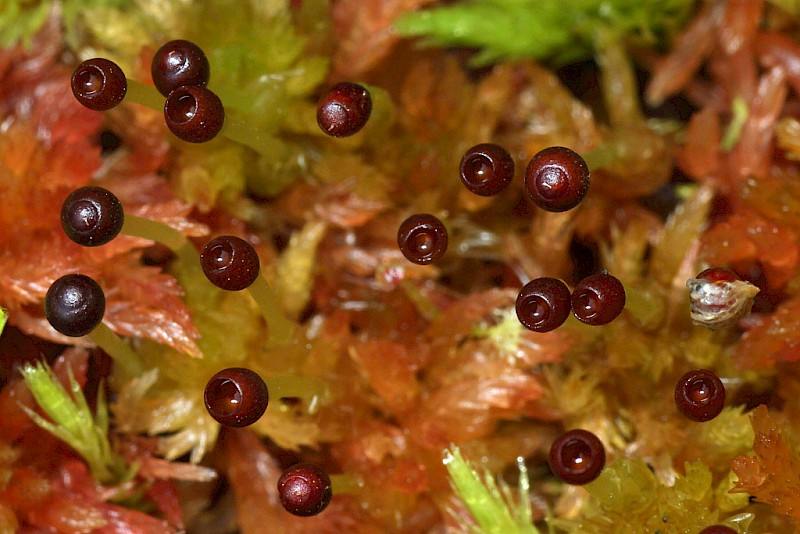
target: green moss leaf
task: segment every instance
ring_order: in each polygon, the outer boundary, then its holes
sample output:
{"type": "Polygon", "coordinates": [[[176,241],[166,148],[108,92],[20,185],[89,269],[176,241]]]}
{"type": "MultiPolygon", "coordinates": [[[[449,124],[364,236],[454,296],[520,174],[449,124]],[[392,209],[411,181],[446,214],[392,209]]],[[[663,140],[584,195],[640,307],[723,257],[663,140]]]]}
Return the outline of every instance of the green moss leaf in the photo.
{"type": "MultiPolygon", "coordinates": [[[[718,507],[719,495],[730,488],[731,482],[727,477],[715,486],[710,469],[700,461],[685,463],[685,475],[675,475],[675,482],[670,486],[664,485],[657,480],[654,474],[643,461],[621,458],[605,468],[598,479],[585,486],[591,497],[578,518],[572,520],[554,519],[550,523],[559,530],[587,534],[603,534],[612,531],[619,532],[697,532],[713,524],[724,523],[739,532],[746,532],[753,515],[747,514],[723,518],[735,507],[728,501],[724,509],[718,507]]],[[[746,502],[740,501],[740,506],[745,506],[746,502]]]]}
{"type": "Polygon", "coordinates": [[[516,501],[512,496],[510,489],[501,483],[500,485],[489,475],[481,477],[473,466],[462,456],[459,449],[455,446],[445,450],[443,462],[451,478],[454,489],[473,517],[477,525],[464,525],[471,533],[498,534],[539,534],[538,529],[533,525],[529,495],[529,480],[524,462],[520,459],[518,463],[520,471],[519,494],[516,501]]]}
{"type": "MultiPolygon", "coordinates": [[[[52,0],[33,1],[27,0],[6,0],[0,10],[0,46],[8,47],[21,42],[27,47],[30,43],[30,39],[43,25],[54,4],[52,0]]],[[[87,11],[96,8],[124,9],[132,4],[131,0],[60,0],[59,4],[65,32],[65,39],[69,45],[74,45],[77,41],[79,21],[87,11]]]]}
{"type": "Polygon", "coordinates": [[[109,419],[102,384],[99,391],[96,415],[92,415],[80,386],[69,368],[68,373],[69,392],[64,388],[48,365],[44,361],[35,365],[27,364],[21,371],[23,378],[38,404],[48,417],[49,421],[27,407],[20,406],[35,423],[72,447],[87,463],[94,477],[99,481],[105,483],[121,482],[131,477],[135,469],[127,466],[123,458],[114,451],[108,439],[109,419]]]}
{"type": "Polygon", "coordinates": [[[530,58],[551,61],[559,65],[591,57],[594,29],[601,26],[610,29],[616,36],[640,43],[652,45],[662,42],[683,26],[695,4],[694,0],[575,0],[568,2],[557,0],[469,0],[448,6],[410,14],[400,19],[394,27],[403,35],[423,37],[423,43],[441,46],[462,46],[478,48],[479,52],[473,60],[478,66],[501,60],[530,58]]]}

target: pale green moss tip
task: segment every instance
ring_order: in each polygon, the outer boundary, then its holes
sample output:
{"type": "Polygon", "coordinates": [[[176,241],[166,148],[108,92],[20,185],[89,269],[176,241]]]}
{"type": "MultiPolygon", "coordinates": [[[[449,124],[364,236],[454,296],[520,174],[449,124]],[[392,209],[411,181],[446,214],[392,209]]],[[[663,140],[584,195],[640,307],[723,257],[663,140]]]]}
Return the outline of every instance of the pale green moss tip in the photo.
{"type": "MultiPolygon", "coordinates": [[[[539,530],[533,525],[530,505],[529,492],[530,487],[527,470],[522,459],[518,458],[520,473],[518,489],[519,494],[515,497],[509,487],[502,482],[498,483],[491,475],[487,474],[481,477],[471,463],[464,459],[458,447],[452,446],[443,452],[443,462],[450,476],[453,487],[458,497],[462,501],[474,520],[475,524],[462,524],[465,529],[474,534],[539,534],[539,530]]],[[[464,519],[454,514],[457,520],[462,523],[464,519]]]]}
{"type": "Polygon", "coordinates": [[[35,365],[27,364],[21,369],[22,376],[37,403],[50,420],[44,418],[25,406],[20,406],[36,424],[70,446],[85,460],[94,477],[101,483],[119,483],[130,479],[136,471],[135,466],[128,466],[122,457],[116,453],[109,442],[108,435],[109,424],[108,411],[101,383],[97,401],[97,408],[95,417],[91,413],[80,385],[69,367],[68,372],[69,393],[59,381],[47,363],[41,361],[35,365]]]}

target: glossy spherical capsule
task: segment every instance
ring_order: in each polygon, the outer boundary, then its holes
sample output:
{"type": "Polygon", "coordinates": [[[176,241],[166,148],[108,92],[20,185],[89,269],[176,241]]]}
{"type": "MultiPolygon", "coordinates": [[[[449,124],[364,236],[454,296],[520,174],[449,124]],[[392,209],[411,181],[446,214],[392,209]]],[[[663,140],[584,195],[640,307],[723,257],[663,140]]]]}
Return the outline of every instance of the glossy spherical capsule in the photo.
{"type": "Polygon", "coordinates": [[[415,214],[405,220],[399,227],[397,237],[399,249],[408,260],[414,263],[425,265],[437,260],[446,252],[448,244],[448,234],[445,226],[438,218],[429,214],[415,214]]]}
{"type": "Polygon", "coordinates": [[[736,273],[729,269],[721,267],[712,267],[699,273],[695,278],[706,280],[710,282],[730,282],[739,281],[740,277],[736,273]]]}
{"type": "Polygon", "coordinates": [[[62,205],[61,220],[63,230],[70,239],[80,245],[90,247],[103,245],[114,239],[118,235],[122,228],[124,220],[124,210],[118,198],[108,190],[97,186],[87,186],[77,189],[68,195],[62,205]]]}
{"type": "Polygon", "coordinates": [[[460,174],[462,182],[469,191],[481,196],[494,196],[506,189],[510,184],[514,176],[514,161],[509,152],[497,144],[485,143],[474,146],[467,151],[462,158],[460,166],[460,174]]]}
{"type": "Polygon", "coordinates": [[[72,337],[79,337],[89,334],[103,320],[106,304],[104,292],[97,282],[88,276],[81,274],[68,274],[58,279],[51,285],[46,294],[44,304],[45,317],[54,329],[64,335],[72,337]]]}
{"type": "Polygon", "coordinates": [[[301,463],[290,467],[283,472],[277,484],[279,497],[284,508],[289,512],[298,516],[306,517],[318,514],[326,508],[332,499],[332,487],[329,475],[317,465],[309,463],[301,463]]]}
{"type": "Polygon", "coordinates": [[[243,427],[251,425],[263,416],[268,406],[269,400],[269,394],[267,386],[262,378],[252,370],[244,368],[229,368],[216,373],[207,383],[204,394],[205,405],[208,412],[220,424],[231,427],[243,427]]]}
{"type": "Polygon", "coordinates": [[[209,141],[216,137],[223,127],[225,118],[225,110],[219,97],[207,88],[200,86],[181,86],[170,92],[166,100],[164,110],[165,121],[170,131],[177,137],[182,140],[193,143],[201,143],[209,141]]]}
{"type": "Polygon", "coordinates": [[[198,45],[186,40],[174,40],[165,44],[155,53],[151,65],[151,72],[154,85],[164,96],[168,96],[170,92],[179,87],[187,85],[192,86],[204,86],[208,83],[210,75],[210,68],[208,60],[204,52],[198,45]]]}
{"type": "Polygon", "coordinates": [[[369,91],[364,87],[358,84],[347,82],[337,84],[328,90],[319,101],[317,109],[317,122],[324,133],[334,137],[345,137],[353,135],[362,129],[366,124],[371,114],[372,108],[372,100],[369,91]]]}
{"type": "Polygon", "coordinates": [[[677,382],[674,395],[676,407],[683,416],[693,421],[700,422],[706,422],[716,417],[723,409],[726,395],[723,383],[711,370],[699,369],[685,373],[677,382]]]}
{"type": "Polygon", "coordinates": [[[737,531],[732,528],[725,525],[713,525],[703,529],[699,534],[737,534],[737,531]]]}
{"type": "Polygon", "coordinates": [[[201,266],[206,277],[214,284],[224,290],[233,291],[243,290],[251,285],[259,275],[260,263],[256,250],[247,241],[235,236],[220,236],[211,240],[203,247],[200,257],[201,266]]]}
{"type": "Polygon", "coordinates": [[[83,106],[96,111],[105,111],[117,106],[124,98],[127,91],[127,80],[123,71],[115,62],[102,58],[94,58],[85,61],[78,66],[72,75],[71,84],[72,91],[75,97],[83,106]]]}
{"type": "Polygon", "coordinates": [[[523,286],[518,295],[516,302],[516,312],[520,322],[530,330],[541,333],[550,331],[562,325],[568,317],[570,312],[570,301],[571,295],[568,287],[560,280],[553,278],[543,277],[532,280],[523,286]]]}
{"type": "Polygon", "coordinates": [[[626,300],[625,290],[621,282],[615,277],[606,273],[598,273],[584,278],[575,288],[572,293],[571,300],[572,311],[576,318],[587,324],[595,326],[604,325],[609,323],[619,316],[624,308],[626,300]]]}
{"type": "Polygon", "coordinates": [[[586,484],[596,479],[600,474],[605,465],[606,457],[603,444],[593,433],[580,429],[575,429],[564,433],[554,441],[551,447],[549,457],[549,463],[551,470],[555,475],[568,484],[579,485],[586,484]]]}
{"type": "Polygon", "coordinates": [[[542,209],[553,212],[561,212],[569,210],[577,206],[588,192],[590,181],[590,174],[587,164],[581,156],[570,149],[556,146],[544,149],[535,155],[528,164],[525,174],[525,188],[531,199],[542,209]]]}

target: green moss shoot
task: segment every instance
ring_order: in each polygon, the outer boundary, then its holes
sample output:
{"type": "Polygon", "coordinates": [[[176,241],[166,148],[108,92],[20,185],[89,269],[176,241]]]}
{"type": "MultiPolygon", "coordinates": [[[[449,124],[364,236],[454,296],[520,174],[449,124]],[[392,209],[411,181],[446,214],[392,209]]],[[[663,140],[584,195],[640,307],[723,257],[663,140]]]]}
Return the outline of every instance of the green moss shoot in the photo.
{"type": "Polygon", "coordinates": [[[82,456],[95,478],[102,483],[118,483],[130,479],[136,470],[135,466],[128,466],[124,460],[113,448],[108,440],[109,422],[109,414],[101,383],[98,393],[96,414],[92,415],[80,386],[69,368],[68,370],[69,392],[65,389],[46,362],[41,362],[36,365],[29,364],[22,368],[21,373],[35,400],[50,420],[44,418],[25,406],[20,406],[36,424],[67,444],[82,456]]]}
{"type": "Polygon", "coordinates": [[[585,0],[565,2],[558,0],[471,0],[435,9],[413,13],[399,19],[395,27],[402,35],[423,37],[423,44],[451,47],[462,46],[480,49],[472,61],[476,65],[485,65],[500,60],[533,58],[561,65],[590,58],[593,50],[593,35],[597,27],[606,28],[619,38],[642,44],[652,45],[664,42],[684,25],[694,5],[694,0],[585,0]]]}
{"type": "Polygon", "coordinates": [[[458,496],[466,506],[476,523],[472,525],[464,525],[467,530],[473,534],[539,534],[539,530],[533,525],[529,496],[529,480],[526,468],[521,458],[518,461],[520,473],[518,498],[514,499],[509,488],[502,483],[498,484],[490,475],[480,476],[473,465],[464,458],[457,446],[444,450],[443,461],[449,474],[454,488],[458,496]]]}

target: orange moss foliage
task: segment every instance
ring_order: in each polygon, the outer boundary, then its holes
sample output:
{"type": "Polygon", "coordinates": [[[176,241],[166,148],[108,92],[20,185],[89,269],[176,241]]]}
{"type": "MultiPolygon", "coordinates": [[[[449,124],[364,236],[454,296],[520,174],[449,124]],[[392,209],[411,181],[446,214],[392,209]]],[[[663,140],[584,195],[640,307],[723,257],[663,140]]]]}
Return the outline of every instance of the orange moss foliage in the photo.
{"type": "Polygon", "coordinates": [[[717,203],[697,257],[703,265],[728,265],[744,275],[753,277],[762,290],[761,300],[768,304],[756,307],[757,311],[777,309],[772,313],[756,315],[742,325],[747,330],[733,350],[734,361],[739,368],[758,369],[771,368],[776,362],[797,360],[796,305],[793,299],[781,302],[783,291],[794,292],[791,288],[800,260],[800,220],[797,216],[793,170],[775,143],[778,121],[797,100],[798,77],[796,65],[798,45],[783,34],[771,31],[762,16],[768,8],[763,1],[710,2],[705,4],[689,27],[678,40],[673,51],[656,66],[647,94],[648,102],[658,103],[668,95],[683,90],[700,109],[690,118],[684,143],[676,158],[682,171],[697,181],[711,184],[717,190],[717,203]],[[711,79],[695,76],[704,65],[711,79]],[[736,117],[735,105],[743,106],[744,115],[736,117]]]}
{"type": "Polygon", "coordinates": [[[763,269],[770,290],[782,289],[795,275],[800,253],[796,239],[797,235],[785,226],[773,223],[749,209],[741,209],[712,227],[703,235],[700,259],[710,265],[728,265],[745,273],[756,263],[763,269]]]}
{"type": "MultiPolygon", "coordinates": [[[[47,289],[54,280],[67,273],[81,272],[97,279],[103,287],[115,289],[107,294],[108,303],[105,322],[122,335],[145,337],[191,355],[200,354],[195,341],[200,336],[182,299],[182,290],[173,277],[139,264],[140,250],[149,243],[124,236],[101,248],[91,249],[72,243],[60,229],[60,212],[62,200],[74,189],[91,183],[92,177],[107,172],[101,165],[100,146],[94,140],[100,133],[102,114],[85,109],[75,101],[68,89],[70,71],[58,61],[61,44],[57,27],[46,27],[29,52],[19,47],[0,51],[0,77],[6,126],[0,134],[0,200],[5,208],[0,213],[0,286],[13,323],[27,333],[58,342],[68,341],[48,325],[43,316],[42,303],[47,289]]],[[[153,218],[170,224],[191,235],[203,235],[206,227],[186,220],[191,207],[175,199],[165,181],[153,175],[135,176],[115,174],[113,178],[103,180],[102,185],[117,193],[130,213],[153,218]]],[[[151,173],[164,161],[156,151],[149,164],[125,165],[125,160],[149,161],[140,151],[135,150],[126,157],[116,158],[115,171],[134,168],[151,173]]]]}
{"type": "MultiPolygon", "coordinates": [[[[160,534],[176,532],[183,527],[183,520],[173,484],[163,477],[145,479],[139,476],[125,488],[119,487],[112,491],[99,485],[92,476],[85,463],[61,442],[39,427],[19,408],[19,403],[35,411],[38,407],[23,380],[18,378],[0,391],[0,414],[4,423],[0,428],[0,530],[4,532],[29,532],[35,529],[66,534],[92,532],[100,534],[121,534],[135,532],[142,534],[160,534]],[[139,490],[146,493],[170,522],[108,501],[117,491],[127,492],[133,497],[139,490]]],[[[53,364],[53,370],[63,384],[67,384],[68,368],[81,385],[85,385],[88,360],[88,353],[82,348],[69,348],[53,364]]]]}
{"type": "Polygon", "coordinates": [[[737,365],[743,369],[769,369],[779,362],[795,362],[800,360],[800,298],[795,297],[781,303],[774,313],[754,318],[734,350],[733,357],[737,365]]]}
{"type": "Polygon", "coordinates": [[[334,79],[358,78],[384,58],[400,38],[392,29],[392,23],[403,14],[431,3],[435,0],[335,0],[332,5],[332,15],[334,19],[336,31],[336,49],[333,58],[334,79]]]}
{"type": "Polygon", "coordinates": [[[800,458],[794,445],[787,441],[787,437],[780,429],[786,425],[763,405],[755,409],[751,417],[751,422],[755,435],[752,454],[739,456],[733,459],[731,467],[739,478],[735,491],[746,492],[754,496],[757,501],[767,503],[778,512],[800,520],[800,458]]]}

